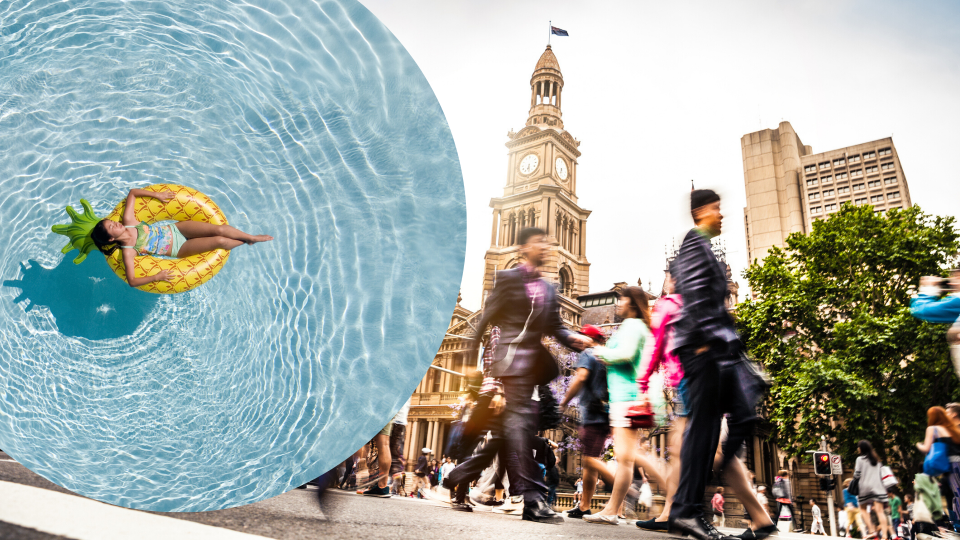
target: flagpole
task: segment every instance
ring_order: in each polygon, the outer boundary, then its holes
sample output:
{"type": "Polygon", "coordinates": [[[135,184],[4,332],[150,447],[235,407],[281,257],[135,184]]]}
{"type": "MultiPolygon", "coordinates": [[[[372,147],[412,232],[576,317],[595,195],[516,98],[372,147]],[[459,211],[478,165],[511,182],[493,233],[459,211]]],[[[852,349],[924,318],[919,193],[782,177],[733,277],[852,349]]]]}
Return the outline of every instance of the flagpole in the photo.
{"type": "Polygon", "coordinates": [[[552,20],[548,21],[548,45],[550,45],[552,33],[552,20]]]}

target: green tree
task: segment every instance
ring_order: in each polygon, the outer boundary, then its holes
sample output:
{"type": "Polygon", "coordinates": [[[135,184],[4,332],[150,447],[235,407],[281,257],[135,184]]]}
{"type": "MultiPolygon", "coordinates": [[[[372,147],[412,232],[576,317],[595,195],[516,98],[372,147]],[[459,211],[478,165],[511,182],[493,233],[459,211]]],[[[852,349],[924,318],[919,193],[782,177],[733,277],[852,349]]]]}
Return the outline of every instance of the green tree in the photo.
{"type": "Polygon", "coordinates": [[[766,366],[774,382],[766,407],[780,448],[797,457],[818,446],[821,434],[848,460],[856,456],[856,443],[862,438],[870,441],[888,464],[909,475],[921,469],[922,457],[914,446],[924,435],[927,408],[960,398],[960,387],[950,364],[944,325],[929,324],[911,317],[909,309],[911,290],[923,275],[943,275],[948,264],[954,262],[960,243],[953,219],[924,214],[919,207],[876,214],[871,207],[846,204],[828,219],[814,222],[810,235],[791,234],[784,249],[772,248],[761,264],[755,263],[744,272],[755,298],[738,305],[738,326],[752,355],[766,366]]]}

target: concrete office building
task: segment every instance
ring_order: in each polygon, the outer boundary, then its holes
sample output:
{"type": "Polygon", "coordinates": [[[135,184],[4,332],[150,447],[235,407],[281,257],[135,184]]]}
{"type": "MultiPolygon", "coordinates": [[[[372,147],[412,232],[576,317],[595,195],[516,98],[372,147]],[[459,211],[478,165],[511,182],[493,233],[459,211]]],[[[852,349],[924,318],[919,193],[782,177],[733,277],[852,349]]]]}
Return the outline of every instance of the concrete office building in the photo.
{"type": "Polygon", "coordinates": [[[824,218],[837,211],[844,202],[852,202],[857,205],[871,204],[878,213],[893,208],[906,208],[912,205],[906,179],[891,137],[816,154],[810,146],[803,144],[789,122],[781,122],[777,129],[767,129],[744,135],[741,140],[747,205],[744,209],[744,221],[749,264],[762,259],[772,246],[784,247],[786,236],[795,232],[810,233],[814,220],[824,218]]]}

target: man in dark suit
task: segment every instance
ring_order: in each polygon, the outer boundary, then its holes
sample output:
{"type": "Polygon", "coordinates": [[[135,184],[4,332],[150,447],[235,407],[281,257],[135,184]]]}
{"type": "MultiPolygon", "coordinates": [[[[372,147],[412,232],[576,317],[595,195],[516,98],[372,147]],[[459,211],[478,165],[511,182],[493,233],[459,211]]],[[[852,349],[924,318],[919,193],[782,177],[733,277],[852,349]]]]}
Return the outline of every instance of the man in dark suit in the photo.
{"type": "Polygon", "coordinates": [[[544,335],[550,335],[569,348],[582,349],[586,339],[564,328],[559,315],[559,306],[554,286],[541,278],[538,270],[547,248],[546,233],[538,228],[524,228],[519,235],[520,252],[525,261],[519,267],[496,273],[494,287],[486,301],[472,346],[473,351],[478,351],[485,328],[492,325],[500,328],[499,343],[494,352],[488,376],[499,380],[498,390],[490,405],[496,415],[491,426],[493,437],[480,452],[458,466],[448,477],[450,485],[477,478],[498,451],[511,482],[511,495],[524,495],[523,520],[554,523],[563,521],[545,502],[548,490],[533,458],[533,446],[538,420],[538,406],[532,397],[536,386],[547,384],[560,374],[555,360],[540,342],[544,335]]]}
{"type": "Polygon", "coordinates": [[[683,308],[675,324],[674,349],[683,366],[685,390],[683,396],[688,413],[687,424],[680,455],[681,467],[679,484],[675,495],[670,517],[671,528],[702,540],[718,540],[723,537],[703,516],[703,497],[719,439],[721,414],[729,410],[722,391],[720,363],[739,350],[739,338],[724,302],[728,289],[725,270],[712,251],[710,240],[721,233],[722,218],[719,195],[710,190],[694,190],[691,194],[691,210],[696,225],[685,237],[675,262],[676,273],[674,277],[677,291],[683,298],[683,308]]]}

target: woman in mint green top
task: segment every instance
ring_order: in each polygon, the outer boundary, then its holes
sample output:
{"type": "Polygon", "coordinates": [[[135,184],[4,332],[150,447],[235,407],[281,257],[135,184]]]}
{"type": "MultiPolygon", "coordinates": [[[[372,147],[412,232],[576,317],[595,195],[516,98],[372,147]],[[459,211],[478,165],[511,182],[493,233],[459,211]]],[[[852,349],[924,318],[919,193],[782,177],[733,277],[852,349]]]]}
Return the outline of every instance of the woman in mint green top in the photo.
{"type": "Polygon", "coordinates": [[[631,427],[632,423],[626,414],[631,405],[638,404],[638,385],[636,381],[642,358],[648,344],[653,345],[652,333],[649,329],[650,320],[648,295],[638,287],[627,287],[621,292],[617,302],[616,314],[624,320],[617,331],[608,341],[606,347],[592,344],[595,357],[607,366],[607,379],[609,395],[609,416],[614,438],[614,454],[617,461],[617,466],[612,493],[606,505],[599,513],[584,515],[583,520],[592,523],[619,524],[618,513],[632,480],[635,463],[643,465],[646,471],[657,471],[656,466],[645,459],[637,452],[637,442],[638,430],[631,427]]]}

